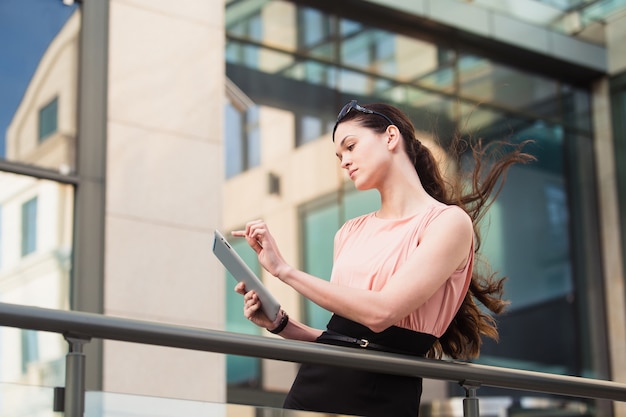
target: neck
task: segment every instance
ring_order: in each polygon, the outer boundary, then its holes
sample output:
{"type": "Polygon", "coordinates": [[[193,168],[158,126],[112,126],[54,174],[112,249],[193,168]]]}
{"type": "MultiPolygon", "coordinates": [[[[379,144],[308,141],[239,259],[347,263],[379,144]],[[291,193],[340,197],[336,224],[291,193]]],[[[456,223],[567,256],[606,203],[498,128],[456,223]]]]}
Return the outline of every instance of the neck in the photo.
{"type": "Polygon", "coordinates": [[[385,218],[402,218],[419,213],[428,207],[438,202],[425,191],[419,178],[412,164],[409,170],[396,170],[388,175],[388,180],[384,186],[378,189],[381,197],[381,207],[377,214],[378,217],[385,218]]]}

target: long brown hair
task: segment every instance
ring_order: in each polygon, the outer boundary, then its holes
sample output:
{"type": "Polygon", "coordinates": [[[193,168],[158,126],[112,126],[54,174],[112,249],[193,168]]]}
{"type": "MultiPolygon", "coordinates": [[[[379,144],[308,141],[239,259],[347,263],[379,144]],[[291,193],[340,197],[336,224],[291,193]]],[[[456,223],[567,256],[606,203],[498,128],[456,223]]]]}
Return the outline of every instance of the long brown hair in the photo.
{"type": "MultiPolygon", "coordinates": [[[[458,176],[446,180],[442,174],[438,164],[431,151],[416,138],[414,125],[406,115],[396,107],[381,102],[362,106],[384,115],[390,118],[398,128],[404,140],[405,149],[413,164],[424,188],[432,197],[445,204],[458,206],[465,210],[472,219],[475,236],[474,251],[478,252],[480,245],[480,236],[478,224],[503,187],[507,172],[513,164],[533,162],[536,158],[522,149],[530,141],[514,144],[503,141],[494,141],[484,146],[481,140],[464,139],[460,134],[456,133],[447,149],[449,155],[459,168],[463,155],[471,154],[474,165],[473,170],[465,176],[458,176]]],[[[495,273],[490,273],[487,262],[480,269],[474,267],[469,287],[462,304],[446,331],[433,346],[427,356],[440,358],[444,355],[457,359],[470,359],[479,356],[483,335],[498,341],[498,332],[496,322],[493,315],[480,309],[478,302],[495,315],[501,313],[509,302],[502,299],[505,277],[497,277],[495,273]]],[[[358,111],[350,111],[340,122],[351,120],[380,133],[384,132],[389,124],[385,118],[375,114],[369,114],[358,111]]]]}

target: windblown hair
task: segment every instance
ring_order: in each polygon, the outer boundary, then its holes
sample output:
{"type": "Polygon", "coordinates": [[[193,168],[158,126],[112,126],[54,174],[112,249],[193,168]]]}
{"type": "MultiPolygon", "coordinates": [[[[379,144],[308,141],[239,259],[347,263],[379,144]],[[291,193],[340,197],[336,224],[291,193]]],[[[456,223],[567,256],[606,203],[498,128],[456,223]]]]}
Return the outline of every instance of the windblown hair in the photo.
{"type": "MultiPolygon", "coordinates": [[[[503,141],[494,141],[484,146],[481,140],[471,141],[456,133],[446,151],[461,172],[461,159],[467,155],[471,155],[474,165],[471,173],[446,180],[441,173],[439,166],[431,151],[416,138],[414,125],[404,113],[395,107],[380,102],[362,106],[383,114],[390,118],[398,128],[404,140],[404,147],[414,166],[425,190],[438,201],[448,205],[457,205],[467,212],[472,220],[475,237],[474,251],[478,253],[480,245],[479,223],[502,189],[508,169],[515,164],[533,162],[536,158],[522,150],[529,141],[513,144],[503,141]]],[[[498,340],[497,325],[493,315],[503,312],[508,302],[502,298],[505,277],[498,278],[485,263],[481,271],[474,267],[470,284],[462,304],[446,331],[428,352],[428,357],[440,358],[444,355],[456,359],[470,359],[479,356],[483,336],[498,340]],[[489,312],[482,310],[478,303],[482,304],[489,312]]],[[[383,134],[389,123],[378,115],[351,111],[340,122],[354,120],[361,125],[383,134]]]]}

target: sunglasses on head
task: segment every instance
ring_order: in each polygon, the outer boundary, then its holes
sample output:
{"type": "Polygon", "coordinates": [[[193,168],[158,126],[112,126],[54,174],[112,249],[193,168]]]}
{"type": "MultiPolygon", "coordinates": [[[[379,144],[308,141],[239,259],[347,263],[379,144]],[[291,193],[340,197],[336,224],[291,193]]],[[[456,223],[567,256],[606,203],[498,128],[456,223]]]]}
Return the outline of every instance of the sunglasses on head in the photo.
{"type": "Polygon", "coordinates": [[[351,100],[350,102],[343,106],[338,115],[333,131],[332,137],[334,142],[334,136],[338,125],[346,116],[350,111],[355,110],[367,114],[374,114],[383,117],[390,125],[394,124],[391,119],[382,113],[371,110],[359,105],[356,100],[351,100]]]}

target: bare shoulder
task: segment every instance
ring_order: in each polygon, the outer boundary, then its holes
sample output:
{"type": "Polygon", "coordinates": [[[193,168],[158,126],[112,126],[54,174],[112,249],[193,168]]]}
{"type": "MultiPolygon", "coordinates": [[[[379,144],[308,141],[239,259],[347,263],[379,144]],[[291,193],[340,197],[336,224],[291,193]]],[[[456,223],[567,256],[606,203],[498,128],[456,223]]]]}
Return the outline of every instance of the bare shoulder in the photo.
{"type": "Polygon", "coordinates": [[[432,220],[427,229],[428,232],[445,233],[454,233],[456,237],[460,237],[464,236],[471,237],[473,233],[473,226],[471,218],[468,213],[458,206],[448,206],[438,212],[438,214],[432,220]]]}

